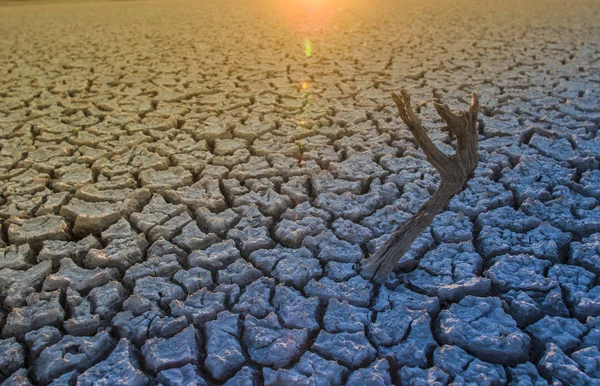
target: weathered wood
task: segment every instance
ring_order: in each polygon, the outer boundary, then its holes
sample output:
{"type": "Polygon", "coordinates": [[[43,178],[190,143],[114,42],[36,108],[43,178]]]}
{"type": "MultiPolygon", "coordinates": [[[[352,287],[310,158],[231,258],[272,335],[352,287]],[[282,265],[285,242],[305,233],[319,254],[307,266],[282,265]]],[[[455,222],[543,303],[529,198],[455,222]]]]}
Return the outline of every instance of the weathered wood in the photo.
{"type": "Polygon", "coordinates": [[[439,104],[434,104],[438,114],[446,123],[444,129],[456,136],[456,153],[451,155],[446,155],[433,144],[411,106],[409,94],[403,88],[399,94],[393,92],[392,96],[401,118],[413,135],[417,144],[425,153],[427,161],[435,167],[441,177],[441,181],[436,191],[419,209],[411,218],[392,234],[391,238],[370,258],[363,260],[361,274],[377,281],[385,280],[394,269],[398,261],[408,250],[414,241],[432,222],[435,216],[442,211],[454,195],[462,191],[465,184],[477,166],[479,158],[477,153],[478,135],[476,126],[479,104],[477,96],[473,93],[469,109],[457,115],[451,112],[447,106],[439,104]]]}

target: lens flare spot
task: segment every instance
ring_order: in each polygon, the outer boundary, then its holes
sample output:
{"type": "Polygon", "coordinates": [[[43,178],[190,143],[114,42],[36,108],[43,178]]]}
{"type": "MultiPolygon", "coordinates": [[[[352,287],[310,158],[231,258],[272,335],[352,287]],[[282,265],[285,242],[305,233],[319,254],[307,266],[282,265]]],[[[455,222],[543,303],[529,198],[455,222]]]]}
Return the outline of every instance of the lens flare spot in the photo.
{"type": "Polygon", "coordinates": [[[305,50],[304,48],[305,54],[305,56],[308,57],[312,56],[312,49],[311,40],[307,38],[307,39],[304,40],[304,44],[305,50]]]}

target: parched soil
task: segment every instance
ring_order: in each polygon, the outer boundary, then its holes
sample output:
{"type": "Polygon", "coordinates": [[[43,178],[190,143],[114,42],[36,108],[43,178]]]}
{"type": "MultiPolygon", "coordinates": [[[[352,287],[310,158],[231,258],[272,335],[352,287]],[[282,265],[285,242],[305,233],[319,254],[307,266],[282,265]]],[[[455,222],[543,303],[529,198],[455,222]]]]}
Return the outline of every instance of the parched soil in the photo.
{"type": "Polygon", "coordinates": [[[307,385],[600,384],[600,47],[599,3],[595,1],[298,0],[57,2],[2,2],[0,15],[0,384],[119,385],[307,385]],[[374,284],[360,275],[358,267],[435,191],[439,177],[397,115],[389,93],[401,86],[411,93],[431,138],[441,150],[452,153],[455,142],[442,128],[431,102],[444,102],[455,110],[467,108],[472,90],[480,96],[480,162],[474,177],[418,239],[384,284],[374,284]]]}

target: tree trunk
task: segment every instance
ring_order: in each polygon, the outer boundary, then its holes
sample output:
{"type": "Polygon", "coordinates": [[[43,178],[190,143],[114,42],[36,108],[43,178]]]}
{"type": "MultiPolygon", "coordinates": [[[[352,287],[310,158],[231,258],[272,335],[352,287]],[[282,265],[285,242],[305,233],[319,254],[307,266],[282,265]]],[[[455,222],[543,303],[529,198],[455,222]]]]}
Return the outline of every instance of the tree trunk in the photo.
{"type": "Polygon", "coordinates": [[[399,260],[408,250],[414,241],[432,222],[435,216],[442,211],[454,195],[461,191],[475,169],[479,160],[477,151],[478,135],[476,126],[479,103],[476,94],[472,94],[471,104],[468,110],[457,115],[453,113],[444,105],[434,104],[438,114],[446,123],[445,129],[457,137],[456,153],[449,156],[440,151],[433,143],[423,127],[421,122],[412,109],[409,95],[403,88],[399,94],[391,93],[402,119],[415,138],[417,144],[425,153],[427,161],[433,165],[439,173],[441,181],[436,191],[419,209],[416,214],[400,227],[380,249],[370,258],[363,260],[361,274],[380,282],[387,279],[399,260]]]}

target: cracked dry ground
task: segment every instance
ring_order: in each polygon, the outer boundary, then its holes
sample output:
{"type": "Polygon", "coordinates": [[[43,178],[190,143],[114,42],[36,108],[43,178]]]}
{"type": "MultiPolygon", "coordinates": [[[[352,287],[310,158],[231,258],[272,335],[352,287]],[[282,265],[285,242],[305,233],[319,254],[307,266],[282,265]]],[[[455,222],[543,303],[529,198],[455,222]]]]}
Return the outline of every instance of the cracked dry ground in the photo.
{"type": "MultiPolygon", "coordinates": [[[[321,13],[304,25],[276,2],[154,2],[20,5],[0,8],[0,215],[3,221],[0,256],[0,384],[5,385],[145,385],[389,385],[497,385],[600,384],[600,69],[598,3],[581,1],[476,2],[372,0],[333,4],[333,14],[321,13]],[[463,110],[473,89],[481,96],[480,165],[467,187],[419,238],[386,283],[375,285],[356,274],[359,261],[372,252],[433,193],[439,178],[398,118],[388,91],[404,85],[416,100],[441,100],[463,110]]],[[[438,147],[451,152],[453,147],[429,103],[420,111],[438,147]]]]}

